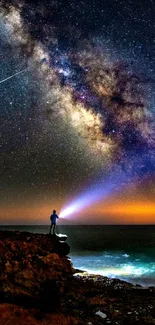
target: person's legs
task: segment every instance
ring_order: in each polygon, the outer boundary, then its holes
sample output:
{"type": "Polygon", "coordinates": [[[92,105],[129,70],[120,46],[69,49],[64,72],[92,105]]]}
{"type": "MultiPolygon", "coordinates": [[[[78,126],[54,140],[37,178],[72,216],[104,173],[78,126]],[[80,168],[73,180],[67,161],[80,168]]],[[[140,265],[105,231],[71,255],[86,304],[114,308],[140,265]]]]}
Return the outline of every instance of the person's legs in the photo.
{"type": "Polygon", "coordinates": [[[54,235],[55,233],[56,224],[52,223],[51,224],[49,233],[50,235],[52,231],[53,233],[54,235]]]}
{"type": "Polygon", "coordinates": [[[56,224],[53,224],[53,234],[55,234],[55,232],[56,224]]]}
{"type": "Polygon", "coordinates": [[[51,234],[52,227],[52,223],[50,226],[49,234],[51,234]]]}

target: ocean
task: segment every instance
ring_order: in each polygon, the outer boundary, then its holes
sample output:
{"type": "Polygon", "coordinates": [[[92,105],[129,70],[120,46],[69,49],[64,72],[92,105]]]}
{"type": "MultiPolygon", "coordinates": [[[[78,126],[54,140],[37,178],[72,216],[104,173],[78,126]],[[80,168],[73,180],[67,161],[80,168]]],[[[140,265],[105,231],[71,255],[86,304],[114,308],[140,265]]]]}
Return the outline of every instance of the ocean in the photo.
{"type": "MultiPolygon", "coordinates": [[[[78,226],[57,226],[57,233],[65,234],[69,237],[67,241],[71,248],[70,254],[69,255],[75,268],[88,271],[90,273],[98,274],[114,278],[118,278],[135,284],[140,284],[144,286],[155,286],[155,226],[146,225],[144,226],[120,226],[112,225],[108,226],[92,225],[86,226],[82,225],[78,226]]],[[[41,233],[45,234],[49,232],[49,226],[0,226],[0,230],[12,230],[27,231],[35,233],[41,233]]]]}

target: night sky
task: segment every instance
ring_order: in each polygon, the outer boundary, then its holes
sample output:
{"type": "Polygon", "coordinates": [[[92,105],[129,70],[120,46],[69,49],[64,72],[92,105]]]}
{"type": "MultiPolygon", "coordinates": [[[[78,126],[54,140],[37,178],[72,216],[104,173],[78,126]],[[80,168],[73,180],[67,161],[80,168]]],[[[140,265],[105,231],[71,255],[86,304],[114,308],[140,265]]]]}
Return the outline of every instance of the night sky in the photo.
{"type": "Polygon", "coordinates": [[[0,224],[23,224],[48,223],[51,210],[56,209],[58,213],[72,201],[82,197],[89,191],[87,208],[82,209],[69,219],[77,223],[154,223],[155,217],[155,107],[155,4],[153,0],[142,0],[138,2],[131,0],[110,0],[36,1],[15,1],[0,1],[0,197],[0,224]],[[5,79],[15,74],[14,78],[5,79]],[[100,194],[104,190],[104,195],[100,194]]]}

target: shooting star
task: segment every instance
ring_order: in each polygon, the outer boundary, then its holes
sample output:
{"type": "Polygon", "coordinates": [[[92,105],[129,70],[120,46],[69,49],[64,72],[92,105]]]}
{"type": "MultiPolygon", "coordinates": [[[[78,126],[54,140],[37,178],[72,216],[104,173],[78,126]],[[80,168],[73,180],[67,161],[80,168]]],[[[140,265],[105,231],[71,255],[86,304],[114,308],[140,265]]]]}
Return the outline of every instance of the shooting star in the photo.
{"type": "Polygon", "coordinates": [[[28,70],[27,68],[25,69],[20,71],[4,79],[0,81],[0,84],[5,82],[10,79],[16,76],[17,75],[18,75],[28,70]]]}
{"type": "MultiPolygon", "coordinates": [[[[24,72],[29,70],[29,68],[26,68],[22,70],[18,72],[17,72],[14,74],[0,81],[0,84],[5,82],[10,79],[11,79],[20,74],[24,72]]],[[[45,58],[43,58],[40,60],[40,64],[43,64],[47,63],[47,59],[45,58]]]]}

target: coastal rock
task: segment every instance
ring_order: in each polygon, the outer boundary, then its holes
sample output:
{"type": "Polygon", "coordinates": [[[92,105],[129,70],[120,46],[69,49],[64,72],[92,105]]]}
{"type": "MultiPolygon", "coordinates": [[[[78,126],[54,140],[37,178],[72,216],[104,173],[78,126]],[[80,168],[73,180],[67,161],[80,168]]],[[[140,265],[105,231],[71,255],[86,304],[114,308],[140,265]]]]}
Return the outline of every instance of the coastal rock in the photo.
{"type": "Polygon", "coordinates": [[[75,274],[71,262],[65,254],[69,250],[69,246],[64,242],[55,236],[13,232],[1,232],[0,235],[0,307],[0,325],[52,325],[101,325],[105,324],[118,325],[155,325],[155,287],[146,288],[119,280],[91,274],[82,271],[75,274]]]}
{"type": "Polygon", "coordinates": [[[35,304],[47,309],[53,309],[60,304],[61,297],[63,294],[67,280],[74,272],[71,262],[66,256],[69,252],[69,245],[65,242],[60,242],[58,237],[53,235],[34,234],[23,232],[11,232],[1,231],[0,234],[0,300],[5,301],[28,304],[35,304]]]}
{"type": "Polygon", "coordinates": [[[90,323],[94,325],[108,324],[115,325],[113,324],[126,325],[142,325],[155,324],[154,308],[155,304],[155,287],[153,291],[148,288],[134,286],[133,284],[117,279],[111,279],[98,275],[91,275],[86,272],[82,273],[76,274],[69,281],[68,290],[66,293],[65,299],[63,307],[66,314],[70,314],[70,310],[72,310],[72,316],[77,317],[83,321],[83,325],[90,323]]]}
{"type": "Polygon", "coordinates": [[[46,314],[37,309],[31,308],[27,309],[17,305],[2,303],[4,304],[0,304],[0,325],[53,325],[83,325],[80,320],[79,318],[62,314],[61,312],[57,313],[46,313],[46,314]]]}

